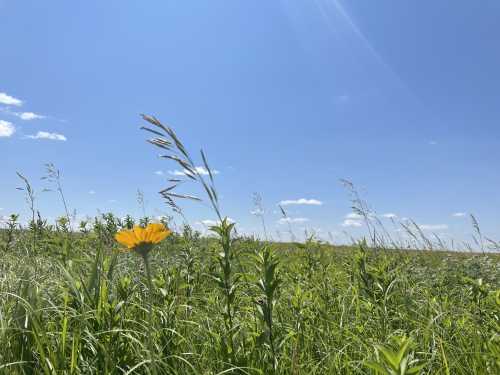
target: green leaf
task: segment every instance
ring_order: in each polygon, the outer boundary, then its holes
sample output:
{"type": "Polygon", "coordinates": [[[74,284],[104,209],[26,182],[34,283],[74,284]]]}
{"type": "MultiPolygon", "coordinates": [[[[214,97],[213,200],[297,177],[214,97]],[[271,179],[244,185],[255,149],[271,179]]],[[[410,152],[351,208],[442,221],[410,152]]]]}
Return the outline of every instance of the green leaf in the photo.
{"type": "Polygon", "coordinates": [[[375,372],[383,374],[386,375],[390,375],[390,373],[384,368],[379,364],[375,362],[371,361],[367,361],[363,364],[367,367],[371,369],[377,371],[375,372]]]}
{"type": "Polygon", "coordinates": [[[399,363],[397,355],[393,352],[385,347],[381,345],[376,345],[377,349],[382,353],[385,359],[390,365],[394,370],[399,370],[399,363]]]}
{"type": "Polygon", "coordinates": [[[397,358],[396,359],[398,364],[400,364],[403,358],[407,351],[409,344],[410,346],[411,340],[411,339],[404,338],[400,341],[403,343],[399,350],[397,354],[397,358]]]}
{"type": "Polygon", "coordinates": [[[413,374],[417,374],[421,372],[420,371],[425,367],[425,364],[423,364],[412,368],[405,372],[409,375],[413,374]]]}

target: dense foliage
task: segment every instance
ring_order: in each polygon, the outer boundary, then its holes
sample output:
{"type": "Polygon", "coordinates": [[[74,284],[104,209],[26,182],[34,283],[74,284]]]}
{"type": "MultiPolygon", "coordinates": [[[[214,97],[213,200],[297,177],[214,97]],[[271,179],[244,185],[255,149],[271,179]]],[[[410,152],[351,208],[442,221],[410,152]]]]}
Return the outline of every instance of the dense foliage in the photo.
{"type": "Polygon", "coordinates": [[[465,374],[500,374],[500,258],[495,254],[485,255],[431,251],[402,251],[370,248],[364,242],[351,247],[335,247],[310,240],[303,244],[265,243],[253,239],[236,237],[231,223],[220,222],[211,238],[202,237],[188,227],[168,238],[151,253],[152,291],[148,286],[140,257],[133,253],[122,254],[113,237],[117,230],[133,225],[133,219],[119,220],[111,215],[104,215],[93,223],[83,224],[79,233],[70,230],[64,218],[53,228],[42,220],[35,220],[29,228],[20,229],[15,223],[0,232],[0,374],[109,374],[114,373],[173,374],[465,374]]]}

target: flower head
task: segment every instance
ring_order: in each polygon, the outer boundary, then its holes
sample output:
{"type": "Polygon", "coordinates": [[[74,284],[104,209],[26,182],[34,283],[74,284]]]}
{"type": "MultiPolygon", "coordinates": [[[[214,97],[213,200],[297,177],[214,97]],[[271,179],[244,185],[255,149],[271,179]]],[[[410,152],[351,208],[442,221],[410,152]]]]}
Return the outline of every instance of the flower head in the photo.
{"type": "Polygon", "coordinates": [[[143,228],[139,226],[134,226],[134,228],[130,230],[123,230],[117,233],[115,236],[116,241],[127,247],[128,251],[135,251],[144,256],[149,252],[154,245],[160,242],[172,233],[171,231],[162,224],[148,224],[146,228],[143,228]]]}

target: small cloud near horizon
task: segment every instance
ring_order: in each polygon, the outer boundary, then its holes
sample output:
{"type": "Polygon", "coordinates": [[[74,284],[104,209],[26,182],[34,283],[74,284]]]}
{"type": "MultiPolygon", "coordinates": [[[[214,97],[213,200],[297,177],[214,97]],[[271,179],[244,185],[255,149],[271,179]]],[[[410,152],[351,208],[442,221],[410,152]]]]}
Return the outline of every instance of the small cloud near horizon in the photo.
{"type": "Polygon", "coordinates": [[[341,224],[342,227],[360,227],[363,225],[363,221],[362,223],[363,216],[362,215],[357,213],[353,212],[349,213],[344,216],[344,220],[341,224]]]}
{"type": "Polygon", "coordinates": [[[46,117],[32,112],[22,112],[20,113],[15,113],[13,114],[23,120],[28,121],[38,119],[42,119],[46,117]]]}
{"type": "Polygon", "coordinates": [[[355,213],[350,213],[346,215],[345,214],[345,219],[358,220],[364,219],[363,218],[363,216],[359,214],[355,213]]]}
{"type": "Polygon", "coordinates": [[[26,112],[17,112],[13,111],[8,107],[2,107],[1,109],[0,107],[0,111],[6,113],[7,115],[14,116],[20,119],[25,121],[29,121],[39,119],[43,119],[47,118],[47,116],[28,111],[26,112]]]}
{"type": "Polygon", "coordinates": [[[314,205],[319,206],[323,205],[323,202],[316,199],[312,199],[300,198],[301,199],[291,200],[284,200],[279,203],[279,205],[283,206],[292,205],[314,205]]]}
{"type": "MultiPolygon", "coordinates": [[[[220,222],[215,220],[209,219],[204,219],[206,220],[201,220],[195,223],[208,227],[215,226],[219,224],[220,222]]],[[[235,220],[229,217],[227,219],[229,223],[235,223],[235,220]]]]}
{"type": "MultiPolygon", "coordinates": [[[[176,176],[184,176],[188,173],[190,173],[185,169],[182,171],[176,170],[167,172],[171,175],[176,176]]],[[[196,171],[201,175],[209,175],[209,173],[204,167],[198,166],[197,168],[196,166],[196,171]]],[[[211,170],[212,174],[215,175],[220,173],[218,170],[212,169],[211,170]]]]}
{"type": "Polygon", "coordinates": [[[363,225],[361,221],[352,219],[346,219],[342,222],[341,226],[344,227],[360,227],[363,225]]]}
{"type": "Polygon", "coordinates": [[[467,215],[465,212],[455,212],[457,213],[453,213],[452,216],[455,217],[459,218],[464,217],[467,215]]]}
{"type": "Polygon", "coordinates": [[[56,133],[52,133],[44,131],[39,131],[34,135],[28,135],[27,138],[34,139],[44,139],[58,141],[67,141],[67,139],[64,135],[56,133]]]}

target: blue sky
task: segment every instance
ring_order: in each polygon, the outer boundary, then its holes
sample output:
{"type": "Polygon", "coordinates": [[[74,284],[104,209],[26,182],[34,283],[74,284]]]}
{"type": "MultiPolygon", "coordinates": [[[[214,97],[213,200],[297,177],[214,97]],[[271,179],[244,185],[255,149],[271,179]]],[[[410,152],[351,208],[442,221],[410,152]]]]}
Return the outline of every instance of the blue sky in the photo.
{"type": "MultiPolygon", "coordinates": [[[[157,158],[158,151],[143,141],[147,135],[140,131],[140,113],[152,114],[174,128],[192,152],[204,147],[212,166],[220,172],[216,177],[224,214],[236,219],[244,232],[260,232],[259,219],[251,215],[253,191],[262,194],[269,231],[286,230],[276,210],[279,201],[316,200],[322,204],[291,204],[286,207],[298,233],[305,227],[340,236],[343,230],[360,234],[362,230],[347,216],[350,212],[349,196],[338,180],[344,177],[354,182],[378,213],[410,217],[430,230],[459,239],[468,239],[471,229],[468,218],[455,213],[475,213],[486,235],[500,237],[498,210],[500,206],[498,161],[500,157],[500,48],[500,2],[493,0],[477,2],[448,0],[411,2],[318,0],[314,1],[129,1],[121,0],[73,2],[64,1],[0,0],[0,94],[0,216],[16,212],[27,213],[15,171],[25,173],[39,192],[37,205],[43,215],[54,219],[64,211],[55,194],[43,192],[44,163],[53,162],[61,169],[69,205],[81,215],[94,215],[98,210],[139,215],[135,191],[144,191],[150,216],[168,212],[157,193],[176,166],[157,158]]],[[[186,215],[192,223],[215,218],[207,205],[187,204],[186,215]]]]}

